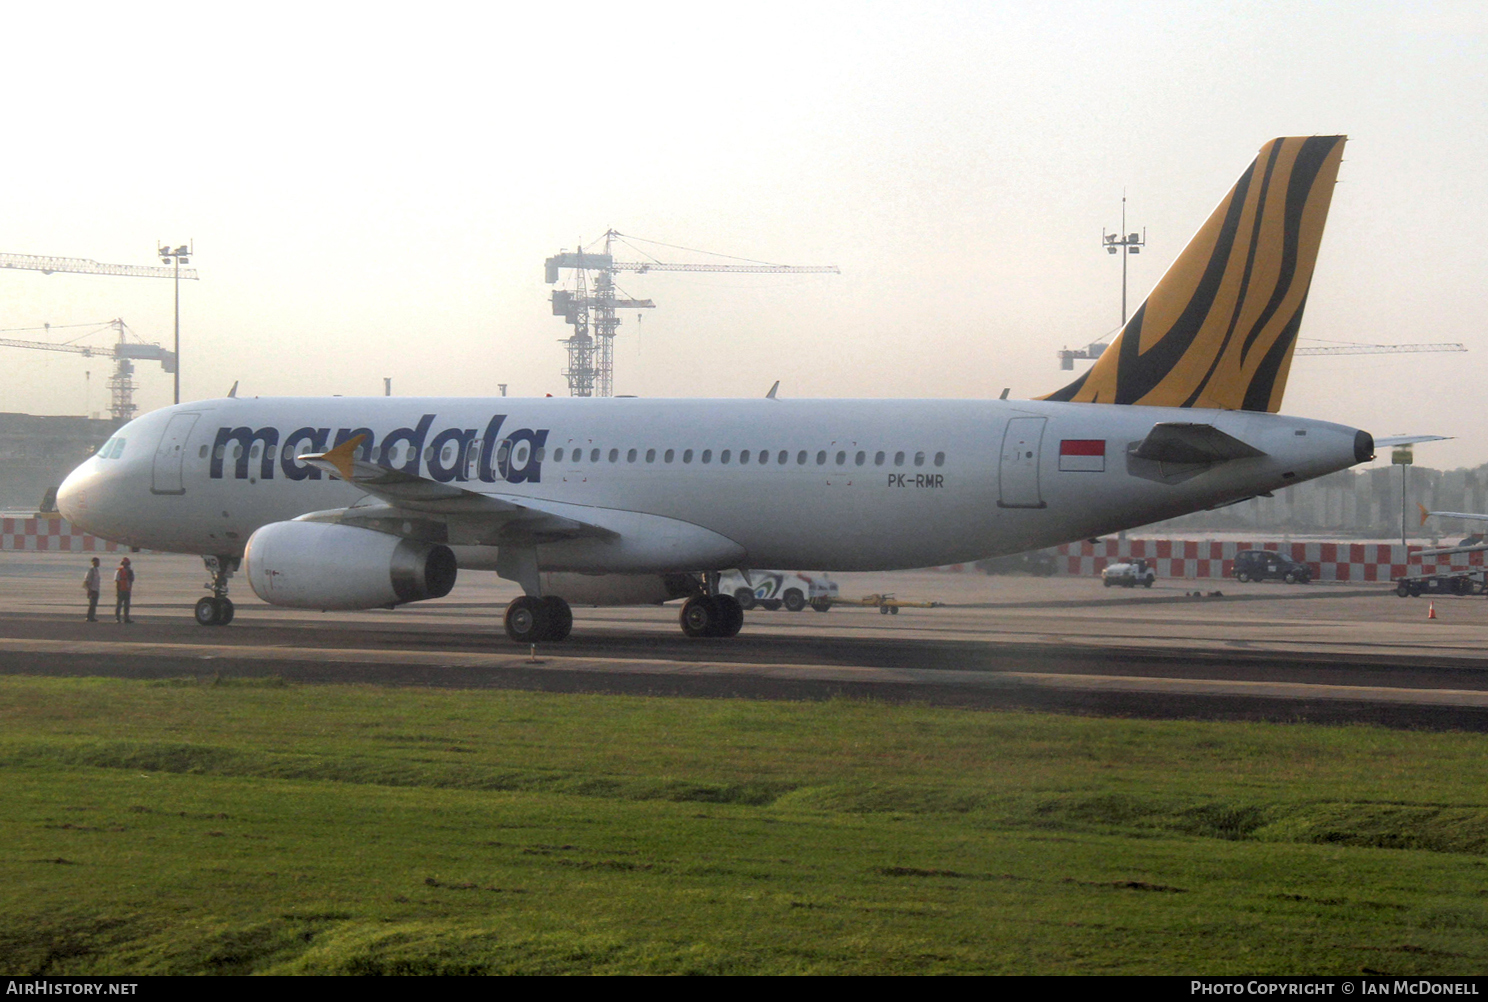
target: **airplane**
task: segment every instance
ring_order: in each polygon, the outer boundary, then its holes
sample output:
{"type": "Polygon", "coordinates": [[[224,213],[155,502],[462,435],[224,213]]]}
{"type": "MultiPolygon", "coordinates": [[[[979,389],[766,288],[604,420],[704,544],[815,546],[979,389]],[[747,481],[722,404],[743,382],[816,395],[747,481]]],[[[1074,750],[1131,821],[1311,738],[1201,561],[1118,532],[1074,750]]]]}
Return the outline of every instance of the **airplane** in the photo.
{"type": "Polygon", "coordinates": [[[229,577],[240,567],[261,600],[283,607],[330,610],[389,607],[447,595],[461,571],[492,570],[524,591],[504,611],[504,631],[518,644],[563,640],[572,628],[572,604],[643,604],[681,598],[680,627],[690,637],[733,637],[744,620],[736,599],[718,589],[719,574],[737,568],[808,566],[830,571],[877,571],[958,563],[1094,537],[1261,495],[1373,459],[1376,441],[1362,429],[1278,415],[1346,136],[1281,137],[1267,143],[1092,368],[1070,385],[1035,400],[869,400],[561,398],[227,398],[179,404],[132,420],[60,485],[57,506],[76,527],[125,545],[203,555],[213,578],[194,612],[202,626],[230,623],[229,577]]]}

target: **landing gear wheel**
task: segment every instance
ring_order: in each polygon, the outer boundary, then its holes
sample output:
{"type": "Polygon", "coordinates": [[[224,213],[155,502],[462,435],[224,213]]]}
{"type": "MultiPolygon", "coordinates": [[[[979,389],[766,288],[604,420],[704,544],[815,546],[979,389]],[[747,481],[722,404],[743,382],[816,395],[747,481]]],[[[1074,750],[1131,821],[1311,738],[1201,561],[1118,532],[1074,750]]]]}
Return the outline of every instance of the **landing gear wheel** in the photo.
{"type": "Polygon", "coordinates": [[[542,640],[546,640],[549,627],[549,610],[542,600],[526,596],[522,596],[513,600],[507,608],[504,618],[504,625],[509,639],[520,644],[532,644],[542,640]]]}
{"type": "Polygon", "coordinates": [[[217,625],[224,626],[230,624],[234,617],[235,611],[234,604],[227,598],[217,599],[219,606],[217,625]]]}
{"type": "Polygon", "coordinates": [[[194,606],[194,616],[197,623],[202,626],[213,626],[218,625],[219,619],[218,599],[203,597],[194,606]]]}
{"type": "Polygon", "coordinates": [[[567,601],[554,595],[542,599],[541,601],[547,613],[548,624],[546,634],[542,639],[550,641],[562,641],[568,638],[572,630],[573,618],[571,607],[567,601]]]}
{"type": "Polygon", "coordinates": [[[695,595],[687,600],[682,607],[679,618],[681,627],[685,635],[691,638],[698,638],[714,636],[720,617],[720,611],[713,597],[702,595],[695,595]]]}
{"type": "Polygon", "coordinates": [[[716,632],[712,635],[722,638],[728,638],[736,636],[740,631],[744,622],[743,610],[733,596],[716,596],[713,600],[719,614],[716,632]]]}
{"type": "Polygon", "coordinates": [[[787,590],[783,595],[784,605],[787,610],[793,613],[802,611],[806,605],[806,598],[799,589],[792,588],[787,590]]]}
{"type": "Polygon", "coordinates": [[[734,598],[743,610],[748,610],[754,607],[755,603],[755,598],[753,593],[750,589],[741,587],[734,592],[734,598]]]}

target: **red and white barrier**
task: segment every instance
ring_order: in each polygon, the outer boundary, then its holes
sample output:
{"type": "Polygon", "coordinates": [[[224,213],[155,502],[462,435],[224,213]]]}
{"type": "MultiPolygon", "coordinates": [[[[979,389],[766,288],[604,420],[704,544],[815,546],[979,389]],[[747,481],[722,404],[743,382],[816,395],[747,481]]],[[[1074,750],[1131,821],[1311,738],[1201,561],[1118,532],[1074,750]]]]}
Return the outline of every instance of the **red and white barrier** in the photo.
{"type": "Polygon", "coordinates": [[[0,551],[59,552],[113,552],[129,549],[120,544],[105,540],[75,528],[59,514],[43,514],[32,517],[12,517],[0,518],[0,551]]]}
{"type": "Polygon", "coordinates": [[[1058,546],[1056,574],[1075,576],[1097,576],[1109,564],[1136,558],[1148,559],[1158,577],[1207,579],[1231,577],[1235,554],[1240,550],[1259,549],[1280,552],[1310,566],[1314,580],[1348,582],[1387,582],[1404,576],[1484,569],[1484,552],[1422,558],[1419,552],[1429,547],[1382,544],[1300,542],[1296,543],[1130,539],[1104,539],[1096,543],[1084,542],[1058,546]]]}

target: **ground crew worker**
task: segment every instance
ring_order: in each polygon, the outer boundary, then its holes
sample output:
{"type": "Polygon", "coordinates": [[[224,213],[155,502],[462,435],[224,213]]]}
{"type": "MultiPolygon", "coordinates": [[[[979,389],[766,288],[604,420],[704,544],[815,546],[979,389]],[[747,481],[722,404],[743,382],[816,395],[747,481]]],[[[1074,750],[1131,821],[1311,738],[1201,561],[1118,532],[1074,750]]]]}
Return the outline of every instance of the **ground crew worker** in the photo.
{"type": "Polygon", "coordinates": [[[91,566],[87,572],[83,585],[88,599],[88,608],[86,621],[97,622],[96,612],[101,590],[100,558],[94,557],[91,562],[91,566]]]}
{"type": "Polygon", "coordinates": [[[125,557],[121,562],[114,576],[116,588],[116,621],[127,623],[134,623],[129,614],[132,589],[135,577],[129,558],[125,557]]]}

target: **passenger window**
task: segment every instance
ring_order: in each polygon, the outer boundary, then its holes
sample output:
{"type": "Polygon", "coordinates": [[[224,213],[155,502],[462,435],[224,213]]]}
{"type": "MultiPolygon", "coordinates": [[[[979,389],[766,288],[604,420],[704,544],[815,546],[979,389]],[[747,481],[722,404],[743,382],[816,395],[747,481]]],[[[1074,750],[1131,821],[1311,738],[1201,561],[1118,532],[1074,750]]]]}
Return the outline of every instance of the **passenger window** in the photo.
{"type": "Polygon", "coordinates": [[[804,450],[800,450],[797,455],[797,465],[804,465],[807,461],[807,452],[804,450]]]}
{"type": "Polygon", "coordinates": [[[945,460],[945,452],[936,452],[934,459],[934,465],[937,467],[943,467],[945,460]]]}
{"type": "Polygon", "coordinates": [[[824,465],[826,461],[826,453],[824,450],[818,452],[816,458],[816,465],[824,465]]]}
{"type": "Polygon", "coordinates": [[[674,456],[674,449],[667,449],[664,454],[664,462],[669,464],[673,462],[674,456]]]}
{"type": "Polygon", "coordinates": [[[561,462],[564,455],[564,449],[560,447],[555,450],[554,457],[554,462],[561,462]]]}
{"type": "Polygon", "coordinates": [[[720,455],[720,463],[725,465],[730,462],[731,452],[730,450],[723,450],[720,455]]]}
{"type": "Polygon", "coordinates": [[[902,450],[895,453],[894,462],[894,466],[899,467],[904,466],[905,454],[902,450]]]}
{"type": "Polygon", "coordinates": [[[618,448],[613,448],[609,451],[608,460],[609,462],[614,463],[618,460],[619,452],[618,448]]]}
{"type": "Polygon", "coordinates": [[[836,465],[844,465],[846,458],[846,451],[840,451],[836,453],[835,461],[836,465]]]}
{"type": "MultiPolygon", "coordinates": [[[[498,465],[505,464],[509,456],[511,447],[509,441],[504,440],[498,448],[496,458],[498,465]]],[[[393,451],[392,461],[396,463],[398,450],[396,447],[393,451]]]]}
{"type": "Polygon", "coordinates": [[[886,454],[882,451],[876,452],[874,461],[876,466],[884,466],[886,454]]]}
{"type": "Polygon", "coordinates": [[[521,468],[525,468],[528,462],[529,452],[529,445],[525,442],[520,442],[513,451],[512,460],[514,465],[521,468]]]}
{"type": "Polygon", "coordinates": [[[597,463],[600,458],[600,450],[597,448],[592,448],[590,455],[590,463],[597,463]]]}
{"type": "Polygon", "coordinates": [[[218,460],[223,459],[225,451],[225,445],[217,445],[214,451],[214,458],[218,460]]]}
{"type": "Polygon", "coordinates": [[[770,457],[767,450],[760,450],[758,457],[759,464],[764,465],[769,463],[770,457]]]}
{"type": "Polygon", "coordinates": [[[916,452],[914,460],[914,465],[917,467],[923,467],[925,460],[925,454],[922,452],[916,452]]]}
{"type": "Polygon", "coordinates": [[[700,458],[703,464],[708,464],[711,462],[712,454],[711,450],[705,450],[702,451],[700,458]]]}
{"type": "Polygon", "coordinates": [[[751,454],[749,450],[741,450],[739,454],[739,461],[741,465],[749,463],[751,454]]]}
{"type": "Polygon", "coordinates": [[[628,450],[627,455],[627,463],[635,463],[637,459],[637,450],[633,448],[628,450]]]}
{"type": "Polygon", "coordinates": [[[250,454],[250,459],[258,459],[261,454],[262,443],[258,442],[255,442],[252,447],[250,454]]]}
{"type": "Polygon", "coordinates": [[[857,451],[855,458],[855,465],[860,466],[864,465],[866,458],[866,453],[863,451],[857,451]]]}
{"type": "Polygon", "coordinates": [[[788,461],[789,455],[787,450],[781,450],[777,457],[777,462],[781,465],[785,465],[788,461]]]}
{"type": "Polygon", "coordinates": [[[656,450],[653,448],[647,450],[645,457],[646,463],[654,463],[656,456],[656,450]]]}

